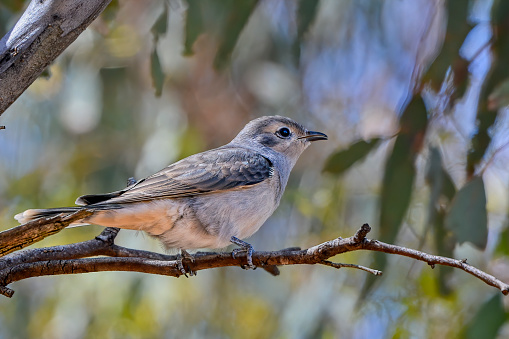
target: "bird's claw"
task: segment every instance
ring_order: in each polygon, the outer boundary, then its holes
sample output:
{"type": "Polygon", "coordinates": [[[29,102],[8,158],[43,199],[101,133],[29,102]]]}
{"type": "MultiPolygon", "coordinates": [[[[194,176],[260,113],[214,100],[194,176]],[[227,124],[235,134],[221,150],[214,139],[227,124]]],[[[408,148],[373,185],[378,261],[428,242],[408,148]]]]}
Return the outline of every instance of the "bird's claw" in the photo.
{"type": "Polygon", "coordinates": [[[185,250],[181,249],[179,254],[177,254],[177,260],[176,258],[177,263],[177,267],[182,274],[186,276],[187,279],[188,277],[188,272],[190,276],[196,276],[197,272],[193,271],[188,265],[187,268],[189,270],[186,270],[183,264],[183,260],[185,259],[191,261],[193,264],[195,261],[194,257],[185,250]]]}
{"type": "Polygon", "coordinates": [[[250,244],[237,238],[232,236],[230,241],[235,244],[241,247],[242,248],[237,248],[232,250],[232,256],[235,260],[237,254],[241,253],[242,252],[247,252],[247,265],[240,266],[244,269],[256,269],[256,267],[253,263],[252,258],[254,251],[253,246],[250,244]]]}

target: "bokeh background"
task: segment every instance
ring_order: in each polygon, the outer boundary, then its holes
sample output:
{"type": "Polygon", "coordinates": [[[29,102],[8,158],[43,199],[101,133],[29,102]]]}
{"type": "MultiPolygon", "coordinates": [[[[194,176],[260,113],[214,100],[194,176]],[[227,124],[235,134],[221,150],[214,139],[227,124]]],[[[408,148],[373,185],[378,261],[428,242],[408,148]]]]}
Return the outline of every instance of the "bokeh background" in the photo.
{"type": "MultiPolygon", "coordinates": [[[[349,237],[366,221],[374,228],[370,236],[427,252],[462,258],[509,283],[508,170],[509,119],[507,113],[509,86],[504,81],[509,75],[507,44],[509,15],[504,1],[476,0],[316,0],[210,0],[113,1],[106,10],[1,117],[0,146],[0,231],[17,225],[12,216],[26,209],[73,205],[77,195],[114,191],[124,187],[128,177],[142,178],[183,157],[228,143],[249,120],[264,115],[285,115],[330,136],[329,141],[313,144],[298,161],[279,209],[249,241],[257,250],[274,250],[293,246],[308,247],[340,236],[349,237]]],[[[401,257],[358,252],[341,255],[335,261],[361,264],[384,270],[384,277],[372,278],[362,271],[316,266],[282,267],[279,278],[260,270],[246,271],[236,267],[200,271],[197,277],[179,279],[136,273],[111,272],[36,278],[14,283],[14,298],[0,298],[0,338],[268,338],[508,338],[507,310],[509,303],[500,292],[459,270],[431,269],[426,264],[401,257]]],[[[35,245],[41,247],[88,240],[101,232],[101,226],[67,229],[35,245]]],[[[28,3],[20,0],[0,0],[0,32],[2,36],[14,25],[28,3]]],[[[158,242],[139,232],[121,230],[116,242],[124,246],[163,252],[158,242]]]]}

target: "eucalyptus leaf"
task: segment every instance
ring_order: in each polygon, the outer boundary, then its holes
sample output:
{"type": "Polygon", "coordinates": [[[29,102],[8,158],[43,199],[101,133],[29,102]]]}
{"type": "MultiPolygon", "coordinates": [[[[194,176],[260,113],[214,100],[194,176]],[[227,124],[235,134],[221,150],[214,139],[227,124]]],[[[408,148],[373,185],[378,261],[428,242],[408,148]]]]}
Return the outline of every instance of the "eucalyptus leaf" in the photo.
{"type": "Polygon", "coordinates": [[[297,12],[297,35],[292,48],[294,55],[297,66],[299,64],[300,56],[300,47],[304,36],[308,30],[315,18],[319,6],[320,0],[299,0],[297,4],[298,7],[297,12]]]}
{"type": "Polygon", "coordinates": [[[492,60],[491,69],[484,82],[480,96],[476,119],[477,133],[472,137],[471,146],[467,158],[467,177],[470,178],[474,176],[476,169],[483,160],[492,140],[492,128],[497,120],[498,110],[489,99],[490,95],[509,78],[509,65],[507,61],[509,58],[509,25],[506,24],[509,20],[509,1],[495,1],[492,7],[492,30],[498,33],[493,36],[493,42],[491,46],[492,60]]]}
{"type": "Polygon", "coordinates": [[[238,0],[233,2],[228,16],[226,20],[226,23],[219,38],[219,46],[214,61],[214,66],[218,69],[224,68],[229,62],[238,39],[249,18],[256,7],[258,0],[238,0]]]}
{"type": "Polygon", "coordinates": [[[162,92],[162,90],[165,78],[165,75],[162,69],[160,61],[157,50],[155,47],[151,55],[151,73],[153,85],[155,89],[155,94],[157,97],[161,96],[162,92]]]}
{"type": "Polygon", "coordinates": [[[166,34],[167,30],[168,22],[168,6],[166,2],[165,2],[163,7],[163,11],[162,12],[154,24],[151,30],[156,40],[158,39],[160,35],[162,35],[166,34]]]}
{"type": "Polygon", "coordinates": [[[194,53],[193,49],[193,45],[196,40],[204,31],[204,26],[202,14],[202,8],[203,2],[200,0],[187,0],[188,6],[186,15],[185,32],[184,50],[183,55],[189,56],[194,53]]]}
{"type": "MultiPolygon", "coordinates": [[[[415,96],[410,102],[403,113],[400,119],[400,132],[396,138],[392,151],[385,165],[381,196],[380,210],[379,239],[384,242],[392,243],[395,240],[407,211],[410,204],[414,180],[416,175],[415,159],[422,147],[424,136],[427,126],[427,113],[425,105],[420,96],[415,96]]],[[[375,253],[374,257],[376,269],[383,270],[387,262],[386,256],[382,253],[375,253]]],[[[363,295],[367,294],[372,288],[375,282],[374,276],[369,276],[363,288],[363,295]]]]}
{"type": "Polygon", "coordinates": [[[446,228],[452,231],[460,244],[468,241],[480,249],[484,249],[486,245],[488,232],[487,227],[487,217],[485,187],[482,177],[476,176],[462,187],[458,192],[453,200],[449,211],[445,219],[446,228]]]}
{"type": "Polygon", "coordinates": [[[367,156],[373,148],[377,145],[381,138],[376,138],[368,141],[361,140],[351,145],[348,149],[339,151],[330,156],[326,162],[323,171],[331,173],[340,174],[348,169],[357,162],[361,160],[367,156]]]}
{"type": "Polygon", "coordinates": [[[500,329],[507,319],[507,315],[503,306],[500,294],[496,294],[487,301],[478,309],[477,313],[474,317],[463,330],[464,334],[462,337],[469,339],[481,338],[486,339],[497,338],[497,335],[500,329]]]}

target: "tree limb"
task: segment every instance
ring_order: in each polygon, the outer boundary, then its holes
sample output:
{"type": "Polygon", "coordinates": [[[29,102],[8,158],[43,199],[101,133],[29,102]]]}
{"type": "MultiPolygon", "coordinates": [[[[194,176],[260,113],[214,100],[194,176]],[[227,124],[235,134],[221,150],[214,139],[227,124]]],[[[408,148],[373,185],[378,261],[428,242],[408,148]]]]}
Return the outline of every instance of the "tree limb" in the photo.
{"type": "MultiPolygon", "coordinates": [[[[177,265],[176,256],[172,256],[126,248],[114,244],[114,239],[119,229],[108,228],[95,239],[75,244],[28,250],[8,255],[0,259],[0,294],[10,297],[15,292],[6,286],[13,282],[33,277],[62,274],[72,274],[105,271],[130,271],[178,277],[182,275],[177,265]],[[90,258],[99,255],[106,256],[90,258]]],[[[355,265],[331,263],[327,259],[339,254],[359,250],[377,251],[405,256],[428,263],[432,268],[437,264],[458,268],[501,290],[504,295],[509,294],[509,286],[496,278],[466,263],[466,261],[432,255],[418,251],[365,238],[371,229],[366,223],[351,237],[345,239],[339,238],[323,243],[305,250],[301,250],[293,248],[284,250],[268,252],[261,251],[253,253],[253,262],[256,266],[270,269],[275,266],[305,264],[322,264],[338,268],[343,267],[352,267],[362,269],[377,275],[382,272],[355,265]]],[[[197,252],[194,256],[194,260],[183,259],[188,270],[194,272],[210,268],[245,265],[247,260],[245,253],[239,253],[234,259],[230,252],[214,253],[197,252]]]]}
{"type": "Polygon", "coordinates": [[[66,49],[106,7],[111,0],[89,0],[85,1],[77,0],[32,0],[28,7],[15,25],[0,41],[0,115],[18,98],[52,61],[66,49]]]}
{"type": "Polygon", "coordinates": [[[19,250],[35,243],[49,236],[59,232],[74,221],[84,218],[90,215],[93,212],[83,209],[70,214],[62,214],[47,218],[40,218],[10,229],[0,232],[0,257],[12,252],[19,250]]]}

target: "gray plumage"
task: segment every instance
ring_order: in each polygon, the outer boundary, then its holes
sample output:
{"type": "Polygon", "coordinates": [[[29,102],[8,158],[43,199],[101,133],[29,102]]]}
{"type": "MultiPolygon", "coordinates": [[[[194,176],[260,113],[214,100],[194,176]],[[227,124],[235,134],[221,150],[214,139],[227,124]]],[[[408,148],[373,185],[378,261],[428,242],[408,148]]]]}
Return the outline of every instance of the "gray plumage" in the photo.
{"type": "MultiPolygon", "coordinates": [[[[278,206],[291,170],[299,157],[312,141],[328,139],[325,134],[306,130],[303,126],[288,118],[277,116],[270,116],[253,120],[229,143],[221,147],[187,157],[144,179],[122,190],[105,194],[81,196],[76,203],[94,211],[92,215],[75,224],[91,224],[128,229],[141,230],[159,238],[167,247],[185,249],[210,248],[221,248],[227,246],[233,238],[247,238],[257,231],[278,206]]],[[[70,213],[84,207],[70,207],[50,209],[30,209],[14,217],[22,223],[41,217],[45,217],[61,213],[70,213]]]]}

